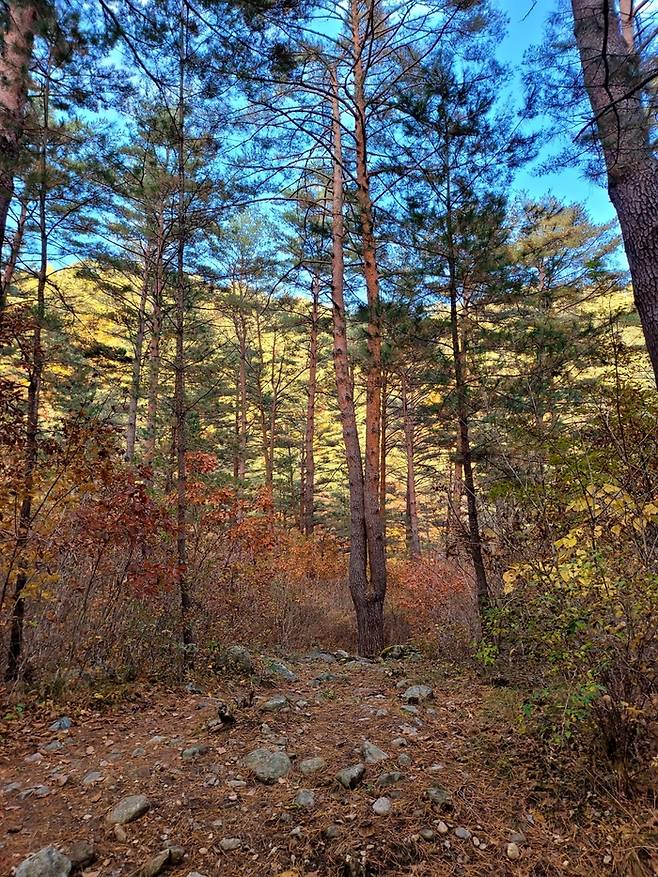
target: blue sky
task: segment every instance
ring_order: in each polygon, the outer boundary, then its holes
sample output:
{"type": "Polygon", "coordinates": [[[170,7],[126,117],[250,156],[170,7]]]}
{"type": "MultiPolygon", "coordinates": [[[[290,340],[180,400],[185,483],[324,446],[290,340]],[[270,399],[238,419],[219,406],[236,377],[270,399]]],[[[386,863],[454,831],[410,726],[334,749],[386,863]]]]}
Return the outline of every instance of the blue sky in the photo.
{"type": "MultiPolygon", "coordinates": [[[[615,211],[610,202],[606,189],[585,178],[582,168],[562,166],[559,171],[541,176],[536,168],[530,168],[520,173],[517,179],[517,187],[528,192],[531,197],[539,199],[551,192],[561,200],[571,202],[577,201],[586,205],[591,218],[598,223],[616,219],[615,211]]],[[[509,19],[508,36],[501,45],[499,55],[501,60],[519,70],[525,52],[529,47],[543,41],[546,18],[556,8],[556,0],[497,0],[497,6],[506,13],[509,19]]],[[[547,158],[552,150],[548,149],[542,156],[547,158]]],[[[553,148],[557,151],[559,143],[553,148]]]]}

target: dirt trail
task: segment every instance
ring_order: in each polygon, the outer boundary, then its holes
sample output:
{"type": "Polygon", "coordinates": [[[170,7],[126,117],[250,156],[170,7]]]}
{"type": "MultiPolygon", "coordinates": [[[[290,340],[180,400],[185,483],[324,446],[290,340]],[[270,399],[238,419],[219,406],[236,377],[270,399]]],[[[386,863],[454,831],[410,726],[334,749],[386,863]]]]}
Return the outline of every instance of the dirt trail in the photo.
{"type": "Polygon", "coordinates": [[[130,698],[108,709],[71,711],[72,728],[55,732],[48,729],[56,715],[7,724],[0,762],[0,874],[7,874],[28,855],[51,843],[67,853],[75,841],[94,846],[95,858],[82,872],[95,877],[130,875],[161,850],[174,845],[185,848],[184,860],[165,869],[173,877],[197,872],[206,877],[242,875],[420,875],[535,875],[608,873],[603,863],[592,871],[591,841],[584,845],[575,826],[534,782],[527,766],[515,753],[513,737],[505,738],[486,708],[493,690],[439,680],[433,668],[423,663],[364,664],[310,661],[291,664],[298,681],[272,680],[273,687],[257,686],[253,702],[234,709],[236,723],[228,730],[210,730],[221,702],[249,701],[249,691],[237,681],[217,680],[204,692],[135,689],[130,698]],[[258,747],[285,750],[293,765],[288,775],[269,785],[258,781],[241,760],[258,747]],[[336,772],[364,760],[361,747],[366,738],[390,757],[367,765],[363,782],[351,792],[335,782],[336,772]],[[151,806],[144,816],[117,828],[107,823],[107,814],[125,795],[146,795],[151,806]],[[414,705],[403,702],[405,688],[417,682],[433,686],[433,697],[414,705]],[[312,756],[327,762],[315,773],[303,776],[298,765],[312,756]],[[289,705],[270,713],[262,706],[276,694],[285,694],[289,705]],[[314,792],[303,808],[293,803],[300,788],[314,792]],[[389,814],[377,816],[372,804],[382,796],[389,802],[377,806],[389,814]]]}

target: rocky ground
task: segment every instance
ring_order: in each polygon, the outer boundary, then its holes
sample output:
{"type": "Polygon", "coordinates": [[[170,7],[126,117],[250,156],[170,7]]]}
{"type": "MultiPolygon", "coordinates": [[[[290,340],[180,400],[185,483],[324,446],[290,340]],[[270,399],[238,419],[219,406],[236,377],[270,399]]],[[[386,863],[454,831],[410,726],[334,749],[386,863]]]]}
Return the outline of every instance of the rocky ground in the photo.
{"type": "Polygon", "coordinates": [[[10,712],[5,722],[0,761],[0,873],[29,877],[58,877],[81,871],[89,877],[178,875],[182,877],[250,875],[301,877],[389,875],[535,875],[617,873],[614,837],[582,828],[573,812],[539,783],[531,762],[518,751],[516,735],[505,732],[502,714],[491,706],[505,694],[476,682],[443,678],[439,670],[422,661],[399,660],[371,663],[322,652],[284,665],[270,662],[265,671],[249,682],[249,655],[236,651],[237,673],[222,675],[205,686],[177,690],[134,687],[111,706],[99,695],[97,706],[70,708],[67,715],[45,710],[20,716],[10,712]]]}

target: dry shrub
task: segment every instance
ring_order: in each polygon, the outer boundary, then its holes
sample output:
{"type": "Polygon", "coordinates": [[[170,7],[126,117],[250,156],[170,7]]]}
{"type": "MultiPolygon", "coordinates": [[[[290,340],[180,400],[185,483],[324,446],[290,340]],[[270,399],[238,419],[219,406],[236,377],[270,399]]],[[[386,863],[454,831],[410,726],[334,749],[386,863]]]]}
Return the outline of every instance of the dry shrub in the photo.
{"type": "Polygon", "coordinates": [[[429,552],[420,558],[392,561],[389,566],[389,613],[390,639],[398,641],[413,639],[430,652],[452,657],[463,655],[469,648],[478,631],[477,603],[472,578],[454,562],[447,559],[437,552],[429,552]]]}

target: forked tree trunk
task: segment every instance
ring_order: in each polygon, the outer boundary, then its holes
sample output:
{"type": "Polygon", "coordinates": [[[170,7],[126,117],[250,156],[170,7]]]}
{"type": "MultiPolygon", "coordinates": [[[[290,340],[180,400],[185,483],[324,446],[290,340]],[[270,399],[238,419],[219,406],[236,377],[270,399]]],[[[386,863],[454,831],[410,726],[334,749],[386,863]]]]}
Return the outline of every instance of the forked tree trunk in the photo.
{"type": "Polygon", "coordinates": [[[403,370],[401,378],[402,411],[407,469],[407,507],[408,529],[408,546],[410,555],[413,559],[419,557],[421,552],[418,519],[417,501],[415,479],[414,450],[414,433],[413,416],[410,408],[406,373],[403,370]]]}
{"type": "MultiPolygon", "coordinates": [[[[387,582],[386,557],[379,491],[382,362],[381,364],[381,324],[379,282],[372,202],[370,190],[366,121],[365,77],[363,62],[364,37],[362,26],[359,0],[351,0],[352,64],[354,87],[354,128],[357,188],[356,193],[360,220],[363,273],[366,286],[368,309],[367,341],[368,359],[367,367],[364,486],[365,517],[371,590],[373,598],[379,605],[382,616],[387,582]]],[[[383,627],[381,636],[383,648],[383,627]]]]}
{"type": "Polygon", "coordinates": [[[622,1],[621,16],[612,0],[572,0],[575,35],[579,51],[585,86],[594,115],[594,122],[605,159],[609,194],[618,216],[632,279],[634,296],[657,386],[658,384],[658,163],[653,142],[652,123],[645,100],[647,87],[646,70],[633,46],[633,4],[622,1]]]}
{"type": "Polygon", "coordinates": [[[309,363],[308,390],[303,457],[302,490],[302,530],[307,535],[312,535],[314,528],[315,465],[314,454],[315,413],[318,355],[319,284],[319,277],[316,272],[313,277],[311,290],[312,300],[309,345],[309,363]]]}
{"type": "Polygon", "coordinates": [[[383,600],[369,590],[367,573],[368,553],[365,518],[364,475],[355,410],[352,380],[349,367],[346,314],[344,295],[344,244],[345,230],[343,212],[344,199],[340,109],[337,73],[333,67],[331,71],[332,101],[332,286],[333,354],[337,394],[349,480],[350,534],[349,585],[357,619],[358,652],[362,655],[372,655],[380,652],[383,645],[383,600]]]}
{"type": "MultiPolygon", "coordinates": [[[[37,22],[37,9],[35,3],[15,1],[7,4],[6,23],[0,54],[0,254],[5,241],[7,217],[14,190],[14,180],[19,163],[24,129],[24,119],[27,101],[28,76],[32,54],[35,27],[37,22]]],[[[0,304],[3,308],[6,302],[3,294],[0,304]]]]}

